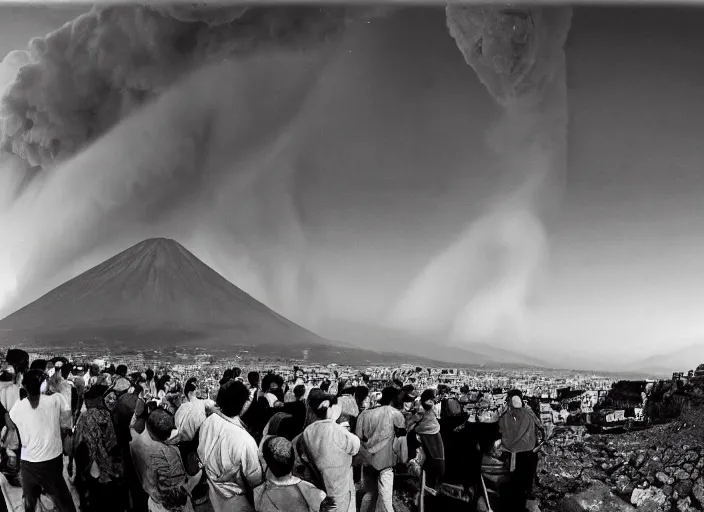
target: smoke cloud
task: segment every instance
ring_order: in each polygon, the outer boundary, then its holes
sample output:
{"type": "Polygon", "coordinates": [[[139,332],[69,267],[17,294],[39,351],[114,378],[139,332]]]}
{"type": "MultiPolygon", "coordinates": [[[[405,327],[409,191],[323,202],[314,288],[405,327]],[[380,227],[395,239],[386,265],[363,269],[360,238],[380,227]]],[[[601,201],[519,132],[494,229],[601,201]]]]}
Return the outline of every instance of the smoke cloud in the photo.
{"type": "MultiPolygon", "coordinates": [[[[235,192],[255,187],[268,154],[286,146],[283,130],[295,119],[336,45],[332,44],[352,21],[384,14],[381,10],[334,7],[217,8],[112,6],[97,7],[45,37],[31,40],[28,51],[11,52],[0,65],[1,105],[0,230],[3,234],[0,249],[0,308],[13,301],[17,289],[29,296],[57,284],[51,275],[96,262],[92,247],[117,245],[146,236],[166,236],[176,225],[182,234],[185,228],[202,238],[209,232],[193,225],[195,216],[179,208],[190,195],[214,194],[220,184],[235,192]]],[[[290,236],[302,236],[295,228],[290,236]]],[[[242,275],[248,270],[242,261],[242,275]]]]}
{"type": "MultiPolygon", "coordinates": [[[[325,311],[326,298],[315,280],[315,264],[293,187],[294,159],[300,124],[306,122],[307,105],[336,50],[335,43],[349,23],[388,13],[374,9],[291,7],[261,8],[121,7],[98,7],[44,38],[32,40],[26,52],[13,52],[0,64],[1,117],[0,155],[0,307],[17,301],[16,292],[31,298],[120,250],[149,236],[171,236],[202,250],[196,254],[258,299],[311,327],[325,311]],[[220,247],[220,252],[207,253],[207,247],[220,247]]],[[[493,338],[525,338],[529,329],[528,304],[535,277],[547,254],[547,237],[540,216],[540,198],[550,177],[563,168],[567,117],[564,44],[571,17],[570,8],[538,9],[509,13],[496,8],[451,6],[447,7],[447,25],[460,50],[503,111],[502,119],[488,130],[486,144],[496,152],[496,172],[509,178],[505,191],[492,199],[483,216],[466,227],[457,240],[433,259],[392,308],[389,323],[400,328],[444,334],[458,341],[493,338]]]]}
{"type": "Polygon", "coordinates": [[[19,156],[33,166],[51,167],[72,156],[96,139],[138,106],[156,97],[179,79],[202,65],[244,55],[278,49],[297,52],[340,35],[347,22],[370,11],[362,9],[297,7],[255,8],[167,6],[157,7],[123,5],[103,7],[98,6],[44,38],[32,39],[25,57],[15,56],[13,62],[22,57],[30,62],[18,69],[14,82],[6,88],[1,111],[3,129],[0,147],[19,156]]]}
{"type": "Polygon", "coordinates": [[[412,284],[392,312],[389,322],[395,327],[430,333],[445,332],[448,338],[457,342],[498,341],[505,345],[529,340],[529,303],[535,279],[547,254],[547,235],[540,217],[540,196],[551,176],[565,169],[567,117],[566,73],[564,45],[571,21],[572,8],[509,8],[498,6],[468,6],[450,4],[446,9],[448,28],[468,64],[472,67],[493,98],[504,110],[501,120],[488,131],[486,143],[496,154],[499,173],[513,178],[518,185],[509,182],[508,191],[492,200],[485,214],[467,227],[454,244],[436,256],[412,284]]]}

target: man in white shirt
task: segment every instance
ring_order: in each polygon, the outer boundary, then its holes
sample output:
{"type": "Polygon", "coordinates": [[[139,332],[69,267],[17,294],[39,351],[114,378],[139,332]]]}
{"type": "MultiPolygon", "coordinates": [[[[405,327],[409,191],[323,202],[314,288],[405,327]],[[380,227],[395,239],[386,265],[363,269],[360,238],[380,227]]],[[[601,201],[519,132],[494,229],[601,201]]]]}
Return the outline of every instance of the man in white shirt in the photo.
{"type": "Polygon", "coordinates": [[[24,496],[25,512],[35,512],[37,501],[43,492],[52,498],[60,512],[76,512],[76,508],[63,476],[63,453],[62,432],[70,431],[72,424],[71,406],[59,392],[50,396],[42,395],[41,390],[45,377],[44,372],[37,370],[31,370],[24,376],[23,385],[29,396],[16,403],[10,413],[10,418],[16,426],[21,440],[21,480],[24,496]]]}
{"type": "Polygon", "coordinates": [[[210,489],[209,497],[215,512],[226,512],[230,511],[247,512],[254,512],[251,500],[251,491],[262,483],[263,477],[257,444],[240,421],[240,413],[249,396],[249,390],[240,382],[231,380],[222,386],[218,393],[217,402],[222,414],[211,414],[201,426],[198,453],[200,459],[204,465],[210,489]]]}
{"type": "Polygon", "coordinates": [[[209,399],[201,399],[197,397],[196,390],[196,379],[194,378],[187,381],[184,391],[186,399],[177,410],[174,417],[176,427],[183,441],[192,441],[196,436],[201,426],[206,419],[208,410],[215,408],[215,402],[209,399]]]}

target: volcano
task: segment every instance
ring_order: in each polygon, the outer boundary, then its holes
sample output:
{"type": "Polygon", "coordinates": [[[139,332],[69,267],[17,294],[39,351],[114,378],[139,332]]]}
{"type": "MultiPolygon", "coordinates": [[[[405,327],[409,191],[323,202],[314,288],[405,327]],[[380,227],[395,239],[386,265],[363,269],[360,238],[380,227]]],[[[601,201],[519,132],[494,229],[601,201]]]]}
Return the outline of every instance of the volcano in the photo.
{"type": "Polygon", "coordinates": [[[176,241],[162,238],[143,241],[56,288],[37,300],[0,321],[0,341],[7,343],[44,346],[64,346],[85,343],[104,343],[109,346],[145,344],[150,347],[178,344],[200,346],[264,346],[295,347],[299,350],[331,343],[278,314],[231,283],[201,261],[176,241]]]}

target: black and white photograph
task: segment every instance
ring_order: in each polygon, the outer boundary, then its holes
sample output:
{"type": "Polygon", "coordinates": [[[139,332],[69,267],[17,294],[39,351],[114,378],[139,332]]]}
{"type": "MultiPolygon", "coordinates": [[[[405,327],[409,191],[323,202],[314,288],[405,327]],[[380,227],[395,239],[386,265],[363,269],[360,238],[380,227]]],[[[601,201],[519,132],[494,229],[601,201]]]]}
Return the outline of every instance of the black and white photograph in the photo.
{"type": "Polygon", "coordinates": [[[0,512],[704,512],[704,3],[518,0],[238,1],[0,1],[0,492],[0,512]]]}

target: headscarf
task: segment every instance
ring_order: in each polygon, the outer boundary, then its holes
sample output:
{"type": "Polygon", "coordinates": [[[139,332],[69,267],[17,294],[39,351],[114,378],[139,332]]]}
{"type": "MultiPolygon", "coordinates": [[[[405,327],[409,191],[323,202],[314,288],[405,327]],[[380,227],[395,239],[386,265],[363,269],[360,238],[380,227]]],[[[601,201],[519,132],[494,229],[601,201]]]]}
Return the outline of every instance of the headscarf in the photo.
{"type": "Polygon", "coordinates": [[[95,461],[100,471],[99,482],[104,483],[122,478],[122,465],[113,459],[109,453],[118,445],[111,415],[105,408],[102,399],[101,387],[93,386],[86,395],[86,410],[79,418],[75,434],[80,443],[85,443],[89,453],[90,461],[89,468],[95,461]]]}

